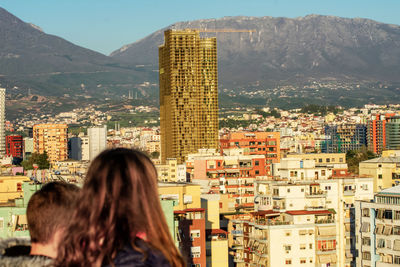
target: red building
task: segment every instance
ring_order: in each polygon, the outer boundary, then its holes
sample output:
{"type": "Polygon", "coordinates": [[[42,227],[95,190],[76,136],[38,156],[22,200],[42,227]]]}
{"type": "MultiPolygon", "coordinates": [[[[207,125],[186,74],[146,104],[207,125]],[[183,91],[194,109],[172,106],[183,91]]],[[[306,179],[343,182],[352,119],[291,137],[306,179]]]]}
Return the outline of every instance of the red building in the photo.
{"type": "Polygon", "coordinates": [[[205,219],[205,209],[201,208],[192,208],[189,209],[174,211],[175,219],[178,223],[178,238],[180,251],[187,260],[187,266],[206,266],[206,242],[205,219]]]}
{"type": "Polygon", "coordinates": [[[222,135],[220,139],[221,155],[224,155],[224,150],[236,148],[244,148],[244,155],[264,155],[269,163],[276,163],[280,161],[280,132],[234,132],[222,135]]]}
{"type": "Polygon", "coordinates": [[[9,156],[21,158],[23,158],[23,137],[19,135],[13,135],[9,136],[6,136],[6,155],[9,156]]]}

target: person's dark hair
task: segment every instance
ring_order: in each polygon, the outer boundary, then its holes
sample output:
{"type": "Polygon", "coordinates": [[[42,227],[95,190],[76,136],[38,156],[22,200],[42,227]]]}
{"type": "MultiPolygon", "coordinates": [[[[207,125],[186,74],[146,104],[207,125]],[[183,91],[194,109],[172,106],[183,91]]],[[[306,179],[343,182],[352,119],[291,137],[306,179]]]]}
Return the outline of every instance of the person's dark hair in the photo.
{"type": "Polygon", "coordinates": [[[146,253],[134,244],[136,240],[143,233],[149,247],[160,251],[172,266],[184,266],[184,261],[175,245],[168,228],[160,203],[157,186],[157,172],[151,160],[144,154],[135,150],[118,148],[104,151],[94,159],[89,168],[78,202],[77,209],[74,214],[67,235],[59,248],[56,266],[91,266],[100,261],[113,265],[112,260],[123,247],[130,244],[132,248],[142,253],[146,258],[146,253]]]}
{"type": "Polygon", "coordinates": [[[68,227],[68,219],[73,212],[75,208],[75,203],[80,189],[75,185],[62,182],[51,182],[46,184],[39,190],[33,194],[28,203],[27,210],[27,216],[28,226],[32,243],[48,244],[51,241],[56,231],[68,227]]]}

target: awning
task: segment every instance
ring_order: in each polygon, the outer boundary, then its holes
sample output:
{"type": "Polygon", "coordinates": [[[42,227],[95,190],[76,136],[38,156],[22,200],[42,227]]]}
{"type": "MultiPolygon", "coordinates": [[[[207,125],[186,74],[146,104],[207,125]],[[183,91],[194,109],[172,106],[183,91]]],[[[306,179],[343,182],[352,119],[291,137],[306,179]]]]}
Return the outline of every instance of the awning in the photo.
{"type": "Polygon", "coordinates": [[[17,224],[20,225],[26,225],[28,224],[26,215],[25,214],[23,215],[18,215],[18,219],[17,224]]]}
{"type": "Polygon", "coordinates": [[[331,261],[331,256],[329,255],[319,255],[318,258],[318,262],[322,264],[330,263],[331,261]]]}
{"type": "Polygon", "coordinates": [[[318,227],[319,235],[322,236],[332,236],[336,235],[336,228],[334,227],[318,227]]]}

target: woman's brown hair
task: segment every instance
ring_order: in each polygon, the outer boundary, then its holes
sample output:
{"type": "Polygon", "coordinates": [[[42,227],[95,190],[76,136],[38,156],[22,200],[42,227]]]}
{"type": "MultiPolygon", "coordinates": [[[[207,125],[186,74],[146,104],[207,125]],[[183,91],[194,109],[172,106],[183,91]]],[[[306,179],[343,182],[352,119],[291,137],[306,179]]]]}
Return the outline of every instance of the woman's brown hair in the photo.
{"type": "Polygon", "coordinates": [[[145,235],[146,243],[151,248],[160,251],[172,266],[184,266],[184,261],[176,247],[169,231],[160,203],[157,187],[157,172],[151,160],[141,152],[129,149],[119,148],[105,151],[95,158],[89,168],[78,202],[76,211],[71,217],[71,223],[66,232],[65,239],[61,241],[55,266],[93,266],[101,262],[112,264],[113,259],[121,248],[129,244],[136,250],[146,254],[139,247],[135,246],[135,241],[138,235],[145,235]]]}

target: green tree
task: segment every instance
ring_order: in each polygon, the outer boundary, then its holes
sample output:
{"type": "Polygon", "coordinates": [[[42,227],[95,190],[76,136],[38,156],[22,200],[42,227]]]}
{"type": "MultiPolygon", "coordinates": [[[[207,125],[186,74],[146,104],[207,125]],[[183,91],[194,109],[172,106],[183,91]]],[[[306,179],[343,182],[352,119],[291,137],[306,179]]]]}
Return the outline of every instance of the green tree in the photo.
{"type": "Polygon", "coordinates": [[[23,166],[25,170],[32,170],[33,168],[33,164],[37,164],[38,165],[38,169],[47,169],[50,167],[50,163],[48,159],[48,155],[46,151],[42,154],[36,153],[32,153],[31,158],[30,156],[29,160],[25,160],[21,162],[21,166],[23,166]]]}

